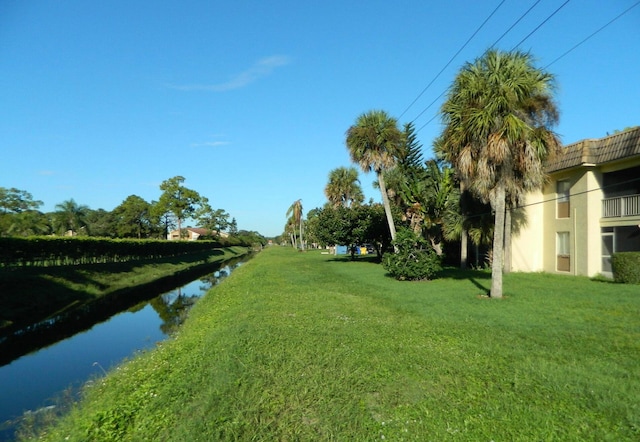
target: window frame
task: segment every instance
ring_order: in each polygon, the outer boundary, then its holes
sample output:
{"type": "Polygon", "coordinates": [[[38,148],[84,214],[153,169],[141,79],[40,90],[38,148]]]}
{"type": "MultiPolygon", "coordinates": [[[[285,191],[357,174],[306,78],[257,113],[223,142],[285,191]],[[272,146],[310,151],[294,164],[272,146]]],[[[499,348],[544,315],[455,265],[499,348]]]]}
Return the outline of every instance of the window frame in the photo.
{"type": "Polygon", "coordinates": [[[565,272],[571,272],[571,237],[569,231],[561,231],[556,233],[556,271],[565,272]]]}
{"type": "Polygon", "coordinates": [[[558,180],[556,183],[556,218],[570,218],[570,196],[571,182],[568,180],[558,180]]]}

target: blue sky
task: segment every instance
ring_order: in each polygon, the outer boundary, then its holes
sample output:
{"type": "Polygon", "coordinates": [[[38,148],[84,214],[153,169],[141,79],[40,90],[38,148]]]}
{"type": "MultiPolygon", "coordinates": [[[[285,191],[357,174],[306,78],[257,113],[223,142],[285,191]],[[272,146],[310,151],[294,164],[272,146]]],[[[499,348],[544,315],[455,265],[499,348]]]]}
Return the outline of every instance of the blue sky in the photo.
{"type": "MultiPolygon", "coordinates": [[[[605,136],[609,132],[640,123],[640,6],[634,8],[558,61],[554,61],[634,4],[638,0],[574,0],[563,5],[566,0],[448,1],[281,1],[170,1],[2,0],[0,12],[0,186],[26,190],[43,203],[43,212],[70,198],[93,209],[112,210],[132,193],[150,201],[159,199],[159,183],[178,174],[186,177],[185,185],[207,197],[214,208],[221,208],[237,219],[238,227],[271,236],[282,233],[287,207],[300,198],[306,211],[325,204],[324,190],[330,170],[351,164],[344,143],[346,130],[362,112],[382,108],[403,123],[414,121],[426,158],[431,157],[431,144],[441,129],[437,113],[443,94],[464,62],[475,60],[535,4],[534,8],[499,41],[497,48],[509,50],[525,39],[519,48],[529,52],[557,78],[557,99],[562,116],[556,130],[564,143],[605,136]],[[500,3],[500,7],[448,66],[444,67],[500,3]]],[[[372,175],[360,174],[365,197],[379,199],[372,175]]]]}

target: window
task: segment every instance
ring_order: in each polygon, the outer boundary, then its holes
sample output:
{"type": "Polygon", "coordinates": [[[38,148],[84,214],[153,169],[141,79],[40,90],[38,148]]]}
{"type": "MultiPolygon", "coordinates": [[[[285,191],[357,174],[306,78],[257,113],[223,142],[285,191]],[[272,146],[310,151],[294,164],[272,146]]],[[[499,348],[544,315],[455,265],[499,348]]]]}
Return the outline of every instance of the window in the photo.
{"type": "Polygon", "coordinates": [[[570,182],[567,180],[562,180],[557,182],[557,218],[570,218],[570,182]]]}
{"type": "Polygon", "coordinates": [[[570,272],[570,237],[569,232],[558,232],[557,235],[556,245],[557,251],[557,271],[570,272]]]}

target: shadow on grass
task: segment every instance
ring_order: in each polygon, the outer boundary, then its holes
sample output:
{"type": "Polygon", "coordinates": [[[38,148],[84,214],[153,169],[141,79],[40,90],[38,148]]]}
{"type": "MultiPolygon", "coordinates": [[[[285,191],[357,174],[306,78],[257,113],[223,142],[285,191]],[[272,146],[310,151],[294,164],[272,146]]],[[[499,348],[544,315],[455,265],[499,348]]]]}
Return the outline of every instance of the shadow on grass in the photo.
{"type": "Polygon", "coordinates": [[[465,269],[465,270],[454,267],[445,267],[438,275],[439,278],[444,278],[458,280],[468,280],[479,289],[483,291],[486,296],[489,296],[490,292],[491,279],[491,275],[490,271],[484,270],[465,269]]]}
{"type": "Polygon", "coordinates": [[[356,255],[353,260],[350,255],[335,255],[331,258],[327,259],[327,262],[364,262],[369,263],[380,264],[382,260],[375,255],[356,255]]]}

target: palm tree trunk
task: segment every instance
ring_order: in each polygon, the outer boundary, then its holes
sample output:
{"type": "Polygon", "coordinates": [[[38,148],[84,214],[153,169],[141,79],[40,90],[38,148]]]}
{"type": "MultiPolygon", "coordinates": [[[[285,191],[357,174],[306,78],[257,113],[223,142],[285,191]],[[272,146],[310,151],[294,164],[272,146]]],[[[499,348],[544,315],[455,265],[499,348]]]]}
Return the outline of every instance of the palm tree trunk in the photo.
{"type": "Polygon", "coordinates": [[[464,207],[464,193],[465,187],[463,182],[461,180],[460,185],[460,200],[461,202],[460,207],[462,214],[461,237],[460,267],[463,270],[467,268],[468,242],[468,233],[466,229],[465,221],[466,221],[465,215],[466,211],[466,207],[464,207]]]}
{"type": "Polygon", "coordinates": [[[394,241],[396,237],[396,231],[394,221],[392,215],[389,201],[384,180],[381,172],[377,173],[378,177],[379,185],[381,193],[386,216],[389,226],[392,241],[394,241]]]}
{"type": "Polygon", "coordinates": [[[460,265],[460,269],[467,269],[468,239],[468,233],[463,224],[461,235],[461,242],[460,265]]]}
{"type": "Polygon", "coordinates": [[[494,206],[495,216],[495,222],[493,244],[492,273],[492,278],[490,294],[491,298],[501,299],[503,292],[502,288],[504,240],[505,226],[505,187],[501,182],[496,189],[494,206]]]}
{"type": "Polygon", "coordinates": [[[511,251],[511,212],[509,208],[506,208],[505,213],[505,221],[504,244],[504,273],[510,273],[511,269],[511,258],[512,260],[511,251]]]}
{"type": "Polygon", "coordinates": [[[303,232],[302,219],[302,217],[299,222],[300,240],[300,249],[303,250],[304,250],[303,232]]]}

